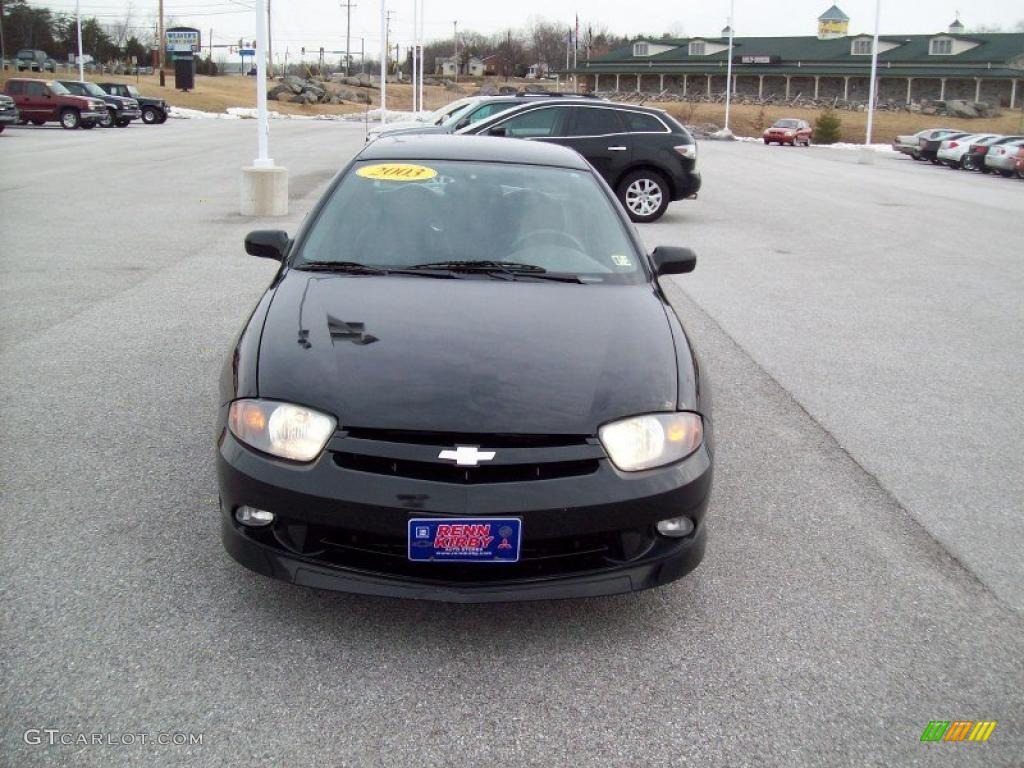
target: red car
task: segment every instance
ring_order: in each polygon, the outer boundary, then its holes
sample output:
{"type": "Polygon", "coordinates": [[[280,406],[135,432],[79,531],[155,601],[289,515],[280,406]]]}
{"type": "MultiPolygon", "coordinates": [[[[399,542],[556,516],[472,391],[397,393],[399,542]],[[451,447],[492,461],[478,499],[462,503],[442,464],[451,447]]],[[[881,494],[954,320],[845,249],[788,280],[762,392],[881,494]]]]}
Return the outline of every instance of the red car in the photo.
{"type": "Polygon", "coordinates": [[[66,129],[92,129],[108,114],[105,102],[96,98],[73,95],[62,85],[56,81],[45,82],[37,79],[11,78],[5,82],[4,93],[13,99],[20,113],[21,121],[41,125],[47,122],[57,121],[66,129]]]}
{"type": "Polygon", "coordinates": [[[781,145],[788,144],[795,146],[802,145],[810,147],[813,130],[806,121],[798,119],[779,119],[763,133],[763,140],[766,145],[776,142],[781,145]]]}

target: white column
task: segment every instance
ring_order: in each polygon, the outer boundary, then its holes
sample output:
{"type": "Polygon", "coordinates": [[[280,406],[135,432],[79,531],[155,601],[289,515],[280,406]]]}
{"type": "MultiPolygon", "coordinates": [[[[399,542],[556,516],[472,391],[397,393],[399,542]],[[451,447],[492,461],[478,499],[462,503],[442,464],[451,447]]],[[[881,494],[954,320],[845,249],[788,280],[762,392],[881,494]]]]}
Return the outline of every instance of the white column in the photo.
{"type": "Polygon", "coordinates": [[[640,93],[641,89],[641,75],[637,73],[636,78],[636,92],[640,93]]]}
{"type": "Polygon", "coordinates": [[[940,101],[945,101],[945,93],[947,78],[940,78],[940,101]]]}
{"type": "Polygon", "coordinates": [[[879,40],[880,8],[881,0],[876,0],[874,32],[872,48],[871,71],[871,77],[869,85],[869,95],[867,121],[866,129],[865,144],[870,145],[872,140],[873,122],[874,117],[875,101],[877,90],[877,61],[879,49],[879,40]]]}
{"type": "Polygon", "coordinates": [[[594,77],[594,92],[596,92],[600,89],[598,87],[599,85],[599,74],[595,72],[594,77]]]}
{"type": "Polygon", "coordinates": [[[728,42],[727,77],[725,101],[726,99],[723,131],[728,135],[729,129],[731,100],[734,87],[732,75],[732,65],[734,45],[734,0],[730,0],[730,12],[728,22],[729,35],[728,42]]]}
{"type": "Polygon", "coordinates": [[[764,75],[759,75],[758,97],[759,99],[763,98],[763,93],[764,75]]]}
{"type": "Polygon", "coordinates": [[[688,89],[688,75],[684,73],[683,80],[683,93],[684,97],[686,96],[688,89]]]}
{"type": "Polygon", "coordinates": [[[788,100],[790,96],[791,76],[787,75],[785,77],[786,84],[785,93],[785,98],[788,100]]]}
{"type": "MultiPolygon", "coordinates": [[[[78,0],[76,0],[76,6],[77,44],[77,57],[79,72],[79,80],[84,82],[84,63],[82,59],[82,42],[81,19],[78,0]]],[[[163,51],[165,44],[161,39],[158,44],[163,51]]]]}
{"type": "Polygon", "coordinates": [[[386,0],[382,0],[380,10],[380,93],[381,125],[386,124],[386,64],[387,60],[386,39],[387,34],[386,25],[386,0]]]}
{"type": "Polygon", "coordinates": [[[412,71],[411,69],[413,90],[412,97],[413,112],[419,112],[422,108],[418,105],[417,80],[418,68],[417,63],[418,55],[417,51],[418,43],[417,37],[418,31],[418,16],[419,4],[418,0],[414,0],[413,27],[412,71]]]}
{"type": "Polygon", "coordinates": [[[907,87],[906,102],[908,105],[912,103],[912,85],[914,78],[908,76],[907,81],[907,87]]]}
{"type": "Polygon", "coordinates": [[[849,86],[850,76],[844,76],[844,101],[849,101],[849,86]]]}
{"type": "Polygon", "coordinates": [[[664,91],[664,74],[660,74],[662,75],[659,75],[659,91],[664,91]]]}
{"type": "Polygon", "coordinates": [[[616,74],[615,77],[615,91],[617,94],[620,90],[620,74],[616,74]]]}
{"type": "Polygon", "coordinates": [[[979,102],[981,99],[981,90],[982,78],[976,78],[976,85],[975,102],[979,102]]]}
{"type": "Polygon", "coordinates": [[[1015,79],[1011,81],[1011,91],[1009,107],[1011,110],[1015,108],[1016,95],[1017,87],[1017,80],[1015,79]]]}
{"type": "Polygon", "coordinates": [[[707,96],[711,96],[711,92],[712,79],[711,75],[707,75],[707,87],[706,92],[707,90],[707,96]]]}
{"type": "Polygon", "coordinates": [[[814,98],[816,101],[819,97],[819,92],[820,76],[815,76],[814,81],[814,98]]]}
{"type": "Polygon", "coordinates": [[[256,22],[257,44],[256,58],[257,64],[257,78],[256,82],[257,96],[257,157],[254,163],[254,168],[272,168],[274,164],[268,155],[269,127],[267,108],[267,23],[266,0],[256,0],[256,22]]]}

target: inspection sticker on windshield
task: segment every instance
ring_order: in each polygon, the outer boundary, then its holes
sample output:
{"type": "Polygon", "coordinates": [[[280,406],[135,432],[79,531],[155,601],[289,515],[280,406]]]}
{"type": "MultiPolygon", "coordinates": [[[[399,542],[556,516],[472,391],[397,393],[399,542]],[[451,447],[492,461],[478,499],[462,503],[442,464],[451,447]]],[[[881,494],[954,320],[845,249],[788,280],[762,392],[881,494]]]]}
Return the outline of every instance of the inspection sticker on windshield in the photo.
{"type": "Polygon", "coordinates": [[[378,180],[402,182],[427,180],[433,178],[438,174],[436,170],[422,165],[395,163],[384,163],[361,167],[356,171],[357,175],[366,178],[378,180]]]}
{"type": "Polygon", "coordinates": [[[413,561],[454,562],[500,562],[513,563],[519,560],[521,534],[521,520],[517,518],[431,518],[427,519],[411,519],[408,523],[408,558],[413,561]]]}
{"type": "Polygon", "coordinates": [[[632,266],[630,259],[627,256],[619,254],[612,254],[611,257],[612,260],[615,265],[621,267],[628,267],[632,266]]]}

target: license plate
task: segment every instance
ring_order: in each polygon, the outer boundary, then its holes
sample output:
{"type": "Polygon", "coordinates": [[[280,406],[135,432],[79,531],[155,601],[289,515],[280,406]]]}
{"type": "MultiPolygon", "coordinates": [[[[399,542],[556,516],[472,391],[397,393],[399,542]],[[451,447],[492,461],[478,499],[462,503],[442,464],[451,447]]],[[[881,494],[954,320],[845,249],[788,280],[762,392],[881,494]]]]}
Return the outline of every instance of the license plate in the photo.
{"type": "Polygon", "coordinates": [[[408,558],[412,561],[443,562],[497,562],[514,563],[519,560],[522,524],[519,518],[432,518],[408,520],[408,558]]]}

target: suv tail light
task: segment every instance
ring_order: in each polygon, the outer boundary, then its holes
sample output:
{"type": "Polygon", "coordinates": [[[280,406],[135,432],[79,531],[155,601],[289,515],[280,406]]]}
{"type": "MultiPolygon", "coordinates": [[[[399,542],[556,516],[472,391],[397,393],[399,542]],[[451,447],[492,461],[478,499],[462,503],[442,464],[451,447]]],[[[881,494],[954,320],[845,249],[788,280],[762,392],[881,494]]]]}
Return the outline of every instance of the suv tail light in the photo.
{"type": "Polygon", "coordinates": [[[972,150],[976,151],[978,154],[983,155],[987,154],[989,147],[984,145],[976,147],[972,147],[972,150]]]}
{"type": "Polygon", "coordinates": [[[954,141],[950,141],[952,142],[949,142],[947,148],[950,149],[954,149],[958,147],[959,146],[958,142],[954,141]]]}
{"type": "Polygon", "coordinates": [[[674,147],[675,151],[684,157],[690,159],[696,159],[697,153],[697,149],[696,144],[690,144],[686,145],[679,145],[674,147]]]}

